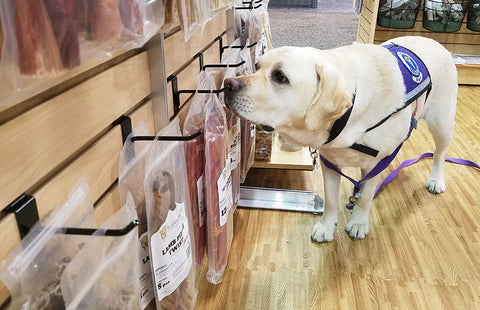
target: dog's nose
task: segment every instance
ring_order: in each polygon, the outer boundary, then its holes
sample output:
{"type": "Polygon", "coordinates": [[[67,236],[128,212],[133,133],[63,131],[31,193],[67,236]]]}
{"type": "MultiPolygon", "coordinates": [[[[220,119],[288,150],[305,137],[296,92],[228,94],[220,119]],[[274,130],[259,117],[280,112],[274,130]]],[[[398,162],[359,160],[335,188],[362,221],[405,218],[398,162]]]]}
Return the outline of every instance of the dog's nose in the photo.
{"type": "Polygon", "coordinates": [[[244,84],[240,79],[236,78],[227,78],[226,80],[225,78],[224,85],[231,91],[235,91],[239,90],[243,88],[244,84]]]}

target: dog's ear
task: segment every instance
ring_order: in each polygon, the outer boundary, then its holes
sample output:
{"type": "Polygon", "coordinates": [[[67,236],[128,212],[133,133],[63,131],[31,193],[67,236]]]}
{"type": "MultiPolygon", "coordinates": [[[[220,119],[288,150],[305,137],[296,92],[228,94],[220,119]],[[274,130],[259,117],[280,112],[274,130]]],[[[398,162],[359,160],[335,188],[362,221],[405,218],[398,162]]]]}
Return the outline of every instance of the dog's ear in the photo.
{"type": "Polygon", "coordinates": [[[305,122],[306,128],[311,131],[316,131],[324,124],[337,119],[345,113],[348,108],[352,105],[351,100],[351,95],[348,91],[344,81],[340,74],[333,66],[325,64],[316,64],[316,71],[319,79],[318,83],[317,92],[312,102],[306,111],[305,122]]]}

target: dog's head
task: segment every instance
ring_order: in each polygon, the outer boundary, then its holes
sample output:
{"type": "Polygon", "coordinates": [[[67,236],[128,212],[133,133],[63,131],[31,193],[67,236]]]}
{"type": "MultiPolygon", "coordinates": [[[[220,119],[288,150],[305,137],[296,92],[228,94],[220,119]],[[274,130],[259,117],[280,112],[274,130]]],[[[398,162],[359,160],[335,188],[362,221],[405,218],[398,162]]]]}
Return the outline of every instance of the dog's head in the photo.
{"type": "Polygon", "coordinates": [[[258,124],[266,125],[289,137],[299,144],[304,144],[297,138],[303,134],[319,133],[323,130],[327,130],[334,120],[340,117],[351,105],[351,92],[349,93],[341,76],[334,66],[322,52],[312,48],[290,47],[282,47],[270,51],[258,59],[255,74],[225,80],[226,92],[225,100],[228,107],[239,116],[258,124]],[[297,134],[293,135],[294,130],[297,134]]]}

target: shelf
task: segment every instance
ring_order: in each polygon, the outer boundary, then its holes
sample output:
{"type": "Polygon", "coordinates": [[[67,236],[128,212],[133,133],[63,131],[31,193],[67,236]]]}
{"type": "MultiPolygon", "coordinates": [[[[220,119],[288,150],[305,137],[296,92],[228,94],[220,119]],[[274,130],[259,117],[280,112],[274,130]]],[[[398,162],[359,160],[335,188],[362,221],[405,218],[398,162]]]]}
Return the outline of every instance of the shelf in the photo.
{"type": "Polygon", "coordinates": [[[274,134],[271,157],[270,161],[260,161],[256,160],[252,167],[255,168],[283,169],[313,171],[312,161],[308,147],[304,147],[298,151],[292,152],[284,151],[280,149],[280,142],[277,134],[274,134]]]}

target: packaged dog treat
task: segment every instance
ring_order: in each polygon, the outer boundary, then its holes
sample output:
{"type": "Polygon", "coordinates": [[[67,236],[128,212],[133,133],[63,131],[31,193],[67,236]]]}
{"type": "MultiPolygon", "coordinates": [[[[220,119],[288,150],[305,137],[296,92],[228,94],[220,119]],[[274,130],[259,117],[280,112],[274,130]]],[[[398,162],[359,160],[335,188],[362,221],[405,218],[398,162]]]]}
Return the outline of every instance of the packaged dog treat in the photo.
{"type": "Polygon", "coordinates": [[[44,0],[47,12],[49,16],[64,68],[69,69],[76,67],[80,64],[80,54],[78,33],[77,24],[75,16],[75,0],[44,0]]]}
{"type": "Polygon", "coordinates": [[[0,275],[0,279],[10,291],[11,297],[10,309],[64,309],[65,305],[60,283],[61,277],[66,268],[86,242],[90,236],[69,235],[63,234],[62,227],[92,228],[96,226],[93,206],[88,187],[85,181],[80,181],[72,190],[65,204],[54,209],[46,218],[35,224],[19,246],[14,249],[6,260],[2,262],[2,271],[0,275]]]}
{"type": "Polygon", "coordinates": [[[106,229],[121,229],[137,218],[132,196],[128,196],[126,204],[102,225],[105,229],[98,229],[88,240],[85,245],[66,268],[61,277],[60,287],[65,301],[66,309],[89,309],[135,310],[140,309],[140,294],[138,278],[139,277],[138,252],[130,250],[139,247],[136,228],[123,236],[105,236],[106,229]]]}
{"type": "MultiPolygon", "coordinates": [[[[254,140],[251,136],[251,132],[250,123],[246,121],[243,125],[243,133],[241,121],[231,110],[225,110],[229,132],[230,150],[230,158],[232,177],[232,183],[234,203],[234,210],[236,207],[240,197],[240,186],[241,180],[245,178],[246,174],[253,163],[253,155],[254,140]]],[[[249,48],[248,49],[249,40],[247,40],[246,45],[243,49],[229,48],[225,50],[222,56],[222,63],[227,64],[233,64],[245,61],[242,66],[227,68],[224,73],[224,79],[252,73],[253,69],[249,48]]],[[[224,102],[224,94],[220,94],[219,99],[224,102]]],[[[240,44],[240,40],[236,39],[233,44],[240,44]]]]}
{"type": "Polygon", "coordinates": [[[211,96],[205,107],[206,118],[205,125],[205,188],[207,211],[207,248],[209,267],[207,274],[208,281],[214,284],[218,284],[222,281],[223,273],[227,264],[228,254],[233,236],[233,207],[232,180],[230,168],[229,150],[230,146],[227,120],[225,113],[225,109],[216,96],[211,96]]]}
{"type": "Polygon", "coordinates": [[[207,23],[210,18],[210,0],[177,0],[178,14],[180,18],[180,24],[182,29],[184,33],[184,38],[187,42],[193,34],[204,25],[207,23]]]}
{"type": "Polygon", "coordinates": [[[41,89],[49,88],[51,83],[58,83],[58,76],[85,62],[102,60],[112,57],[112,53],[143,46],[151,37],[157,33],[165,18],[162,0],[34,0],[30,1],[16,0],[0,1],[0,19],[4,37],[0,59],[0,103],[10,100],[12,93],[30,88],[41,89]]]}
{"type": "MultiPolygon", "coordinates": [[[[157,309],[193,309],[195,305],[197,292],[195,285],[195,267],[193,260],[194,239],[187,179],[187,175],[185,162],[184,143],[179,141],[156,141],[152,143],[148,157],[145,184],[145,189],[151,264],[154,281],[155,294],[157,309]]],[[[181,136],[178,118],[157,134],[160,136],[181,136]]]]}
{"type": "MultiPolygon", "coordinates": [[[[201,135],[194,139],[185,142],[186,161],[188,185],[190,195],[195,241],[195,261],[198,268],[200,266],[205,255],[207,242],[206,237],[206,222],[207,212],[205,202],[204,181],[205,159],[204,136],[201,135]]],[[[204,131],[205,121],[205,105],[213,94],[205,94],[197,92],[193,98],[187,115],[184,122],[184,127],[183,134],[186,136],[192,135],[200,131],[204,131]]],[[[206,90],[213,90],[214,86],[213,77],[203,70],[197,77],[197,89],[206,90]]]]}
{"type": "Polygon", "coordinates": [[[255,160],[266,161],[270,160],[272,151],[273,136],[271,132],[264,131],[261,127],[262,126],[257,126],[255,140],[255,160]]]}
{"type": "Polygon", "coordinates": [[[232,6],[234,2],[234,0],[210,0],[210,10],[213,12],[221,10],[226,10],[232,6]]]}
{"type": "Polygon", "coordinates": [[[141,302],[141,309],[155,309],[154,294],[154,290],[152,278],[148,240],[148,231],[145,200],[144,180],[145,178],[145,165],[149,148],[153,141],[138,141],[132,142],[131,136],[147,136],[151,135],[145,122],[141,122],[127,138],[120,154],[119,185],[120,198],[122,205],[126,204],[128,195],[131,195],[135,206],[138,219],[140,223],[138,229],[138,245],[139,255],[137,263],[139,266],[139,278],[141,302]]]}
{"type": "MultiPolygon", "coordinates": [[[[63,65],[62,60],[50,19],[47,10],[43,1],[33,1],[8,0],[0,2],[0,11],[2,24],[2,28],[4,32],[4,44],[2,50],[2,63],[1,70],[6,74],[10,74],[10,78],[17,78],[14,74],[17,70],[22,74],[32,76],[47,74],[57,74],[63,70],[63,65]]],[[[5,79],[5,83],[12,83],[14,86],[18,81],[5,79]]]]}

